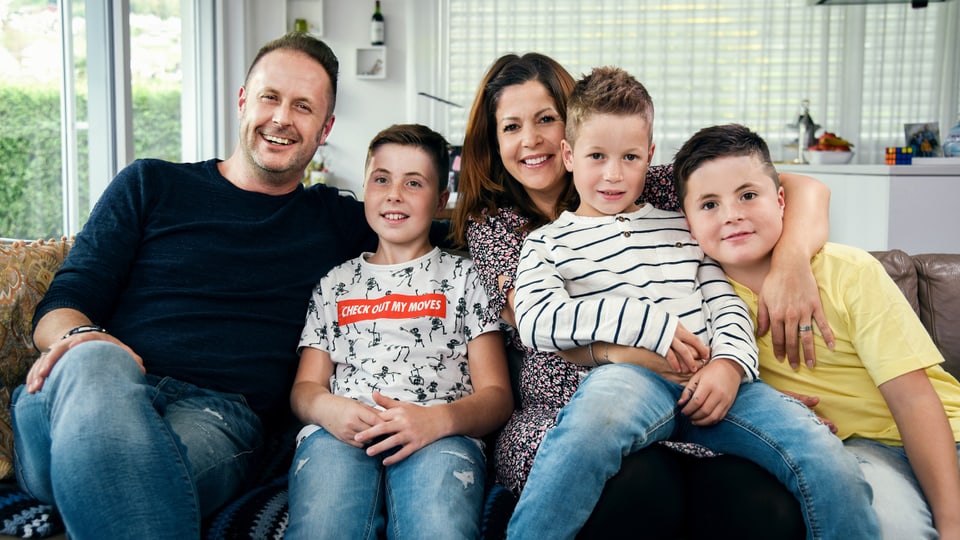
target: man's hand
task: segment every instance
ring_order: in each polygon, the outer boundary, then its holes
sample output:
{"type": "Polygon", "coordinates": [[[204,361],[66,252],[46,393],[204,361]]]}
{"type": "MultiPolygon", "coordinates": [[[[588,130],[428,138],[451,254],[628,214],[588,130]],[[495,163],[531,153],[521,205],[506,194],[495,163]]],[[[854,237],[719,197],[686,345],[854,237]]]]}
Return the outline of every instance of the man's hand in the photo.
{"type": "Polygon", "coordinates": [[[813,369],[816,360],[812,327],[815,323],[827,345],[832,351],[834,344],[834,338],[823,310],[816,281],[808,265],[797,271],[779,270],[773,266],[765,278],[758,296],[758,335],[762,336],[770,331],[775,355],[781,362],[786,355],[791,366],[795,371],[800,367],[800,348],[807,367],[813,369]]]}
{"type": "Polygon", "coordinates": [[[680,399],[677,404],[682,407],[681,413],[689,417],[694,425],[701,426],[707,426],[715,424],[723,419],[736,398],[743,373],[742,368],[732,360],[724,358],[717,358],[708,364],[696,374],[692,378],[683,391],[680,399]]]}
{"type": "Polygon", "coordinates": [[[40,356],[31,367],[26,378],[26,389],[30,394],[41,390],[46,379],[54,366],[68,350],[84,342],[100,340],[112,342],[127,351],[138,364],[141,370],[145,372],[142,358],[129,347],[111,335],[100,332],[86,332],[67,337],[54,343],[48,348],[41,352],[40,356]]]}

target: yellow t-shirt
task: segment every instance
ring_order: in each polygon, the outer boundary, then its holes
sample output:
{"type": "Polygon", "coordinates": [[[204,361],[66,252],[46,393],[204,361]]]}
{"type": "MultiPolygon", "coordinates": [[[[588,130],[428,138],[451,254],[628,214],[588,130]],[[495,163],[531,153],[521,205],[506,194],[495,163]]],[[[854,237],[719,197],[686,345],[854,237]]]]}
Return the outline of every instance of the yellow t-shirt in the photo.
{"type": "MultiPolygon", "coordinates": [[[[902,445],[902,439],[889,409],[878,388],[880,384],[917,369],[923,368],[944,405],[956,441],[960,442],[960,383],[940,366],[943,358],[924,327],[897,286],[885,271],[881,263],[866,251],[843,245],[829,243],[812,259],[811,266],[819,287],[823,308],[835,338],[835,351],[829,351],[817,327],[813,324],[817,363],[813,371],[803,366],[795,373],[787,361],[779,362],[774,356],[770,332],[758,339],[761,379],[778,388],[820,397],[817,413],[837,424],[839,438],[862,437],[893,445],[902,445]]],[[[749,306],[752,318],[756,322],[758,299],[750,289],[731,280],[736,292],[749,306]]]]}

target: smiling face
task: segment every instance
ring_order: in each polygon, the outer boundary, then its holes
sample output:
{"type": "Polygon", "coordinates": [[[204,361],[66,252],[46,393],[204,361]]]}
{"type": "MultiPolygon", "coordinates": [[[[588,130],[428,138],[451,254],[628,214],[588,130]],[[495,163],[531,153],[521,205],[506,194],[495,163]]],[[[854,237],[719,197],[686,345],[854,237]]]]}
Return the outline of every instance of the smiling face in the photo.
{"type": "Polygon", "coordinates": [[[544,85],[537,81],[529,81],[522,84],[509,86],[502,91],[498,101],[495,116],[499,154],[506,171],[522,185],[535,204],[548,216],[554,215],[554,206],[567,186],[566,174],[560,155],[560,144],[564,136],[564,123],[555,102],[544,85]]]}
{"type": "Polygon", "coordinates": [[[601,216],[633,211],[639,208],[636,203],[644,188],[646,174],[654,153],[655,145],[651,144],[649,124],[639,115],[594,114],[580,124],[572,147],[567,140],[563,140],[563,159],[567,169],[573,172],[574,181],[581,200],[575,214],[586,216],[601,216]]]}
{"type": "Polygon", "coordinates": [[[429,233],[433,218],[445,205],[449,194],[446,190],[439,192],[439,180],[436,174],[436,166],[427,152],[415,146],[389,143],[374,149],[367,166],[364,193],[364,205],[366,218],[371,227],[379,235],[379,245],[376,255],[370,260],[379,264],[404,262],[422,256],[432,249],[429,240],[429,233]]]}
{"type": "Polygon", "coordinates": [[[747,275],[768,270],[771,253],[781,235],[784,204],[783,188],[777,186],[759,159],[752,155],[723,157],[706,161],[690,174],[687,181],[683,207],[692,233],[706,254],[717,261],[733,279],[745,283],[747,275]]]}
{"type": "Polygon", "coordinates": [[[264,56],[252,70],[239,95],[240,143],[246,162],[246,173],[269,185],[275,186],[296,185],[302,176],[305,168],[329,133],[334,121],[332,113],[328,116],[331,81],[322,66],[305,53],[284,49],[277,49],[264,56]]]}

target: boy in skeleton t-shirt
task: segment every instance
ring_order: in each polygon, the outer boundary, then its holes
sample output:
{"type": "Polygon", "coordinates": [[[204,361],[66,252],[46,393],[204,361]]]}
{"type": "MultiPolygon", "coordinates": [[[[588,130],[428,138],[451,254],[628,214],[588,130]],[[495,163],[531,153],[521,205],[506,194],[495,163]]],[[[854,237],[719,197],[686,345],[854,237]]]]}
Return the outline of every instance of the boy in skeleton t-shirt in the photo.
{"type": "Polygon", "coordinates": [[[447,204],[448,145],[442,136],[421,125],[395,125],[376,135],[368,150],[364,196],[366,218],[379,237],[378,249],[332,269],[314,289],[299,346],[301,361],[291,395],[292,410],[306,425],[298,436],[298,446],[289,477],[290,519],[287,535],[292,538],[352,538],[385,536],[386,527],[408,537],[477,538],[486,476],[481,438],[505,423],[513,407],[504,347],[496,314],[489,313],[487,296],[470,261],[431,246],[428,235],[433,216],[447,204]]]}

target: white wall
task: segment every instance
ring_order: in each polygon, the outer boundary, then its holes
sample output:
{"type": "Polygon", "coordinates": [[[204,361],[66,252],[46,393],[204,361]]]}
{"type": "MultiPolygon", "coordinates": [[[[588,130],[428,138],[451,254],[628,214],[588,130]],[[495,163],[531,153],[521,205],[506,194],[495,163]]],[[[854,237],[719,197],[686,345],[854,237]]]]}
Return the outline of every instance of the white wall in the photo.
{"type": "MultiPolygon", "coordinates": [[[[387,79],[357,79],[356,74],[356,49],[369,46],[369,31],[374,2],[338,0],[295,0],[300,5],[315,1],[323,10],[322,38],[340,58],[340,72],[335,126],[322,151],[333,176],[327,182],[361,195],[363,166],[366,148],[373,135],[390,124],[418,121],[429,124],[431,108],[424,98],[417,98],[417,92],[421,90],[431,93],[432,73],[422,73],[415,75],[421,80],[415,80],[410,57],[416,54],[429,54],[435,47],[432,29],[436,15],[436,3],[432,0],[381,0],[381,9],[386,21],[387,79]]],[[[230,100],[224,105],[229,142],[226,154],[232,152],[237,132],[236,93],[243,81],[244,71],[261,45],[286,31],[285,0],[246,0],[242,7],[243,13],[227,13],[227,49],[237,41],[230,36],[243,32],[246,45],[242,62],[234,55],[228,54],[227,63],[234,68],[228,70],[230,100]],[[246,21],[245,28],[239,28],[241,19],[246,21]]],[[[237,4],[227,4],[226,10],[240,11],[237,4]]]]}

